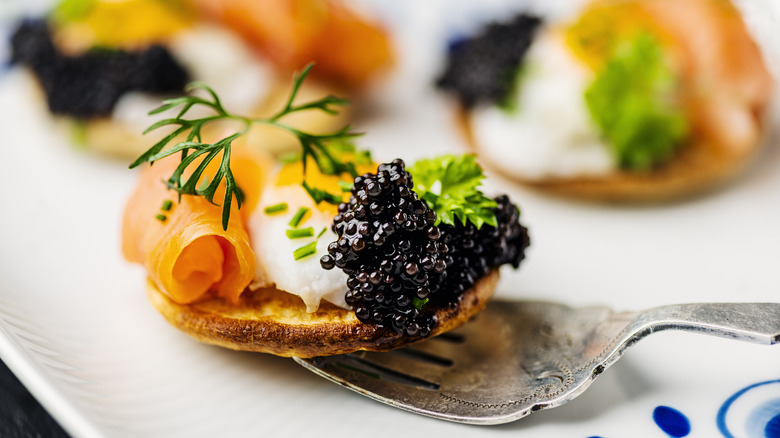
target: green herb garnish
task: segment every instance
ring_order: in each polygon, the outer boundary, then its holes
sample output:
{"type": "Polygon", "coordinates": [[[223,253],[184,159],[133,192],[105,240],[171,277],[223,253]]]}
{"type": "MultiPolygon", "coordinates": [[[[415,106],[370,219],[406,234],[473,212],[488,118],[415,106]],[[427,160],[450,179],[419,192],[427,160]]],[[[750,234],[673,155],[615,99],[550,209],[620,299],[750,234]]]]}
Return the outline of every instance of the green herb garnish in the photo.
{"type": "Polygon", "coordinates": [[[75,146],[80,149],[86,149],[88,146],[88,135],[87,124],[84,120],[74,119],[70,126],[70,133],[71,143],[75,146]]]}
{"type": "MultiPolygon", "coordinates": [[[[253,118],[232,114],[225,109],[214,91],[204,83],[194,82],[187,86],[188,93],[198,90],[206,91],[207,98],[191,95],[164,100],[162,105],[148,113],[154,115],[179,107],[179,113],[174,117],[161,120],[151,125],[144,133],[168,126],[176,128],[139,157],[129,167],[134,168],[146,162],[151,163],[181,151],[181,162],[166,182],[167,186],[181,195],[203,196],[211,203],[217,205],[213,199],[224,178],[225,184],[225,193],[222,205],[222,227],[227,229],[231,206],[234,197],[239,209],[244,197],[234,178],[230,165],[230,158],[233,141],[246,134],[253,124],[263,124],[275,126],[294,134],[298,139],[302,148],[301,157],[305,171],[308,158],[312,158],[322,173],[337,174],[347,173],[354,178],[357,174],[354,164],[342,162],[331,153],[326,146],[330,142],[350,144],[351,139],[361,134],[349,132],[349,125],[333,133],[319,134],[306,133],[281,122],[282,118],[293,113],[310,110],[320,110],[332,115],[337,113],[335,107],[348,105],[348,101],[332,96],[301,104],[293,104],[302,83],[314,65],[310,64],[301,72],[294,75],[292,90],[283,108],[275,114],[266,118],[253,118]],[[243,123],[243,129],[213,143],[203,143],[201,135],[203,128],[210,123],[230,120],[243,123]],[[197,184],[209,164],[221,154],[219,169],[206,187],[198,188],[197,184]],[[213,111],[213,115],[197,118],[184,118],[188,111],[195,106],[207,107],[213,111]],[[166,149],[175,138],[186,133],[186,140],[166,149]],[[184,173],[191,165],[195,168],[185,180],[184,173]]],[[[336,195],[329,197],[322,195],[320,201],[334,202],[336,195]]]]}
{"type": "Polygon", "coordinates": [[[55,21],[70,22],[77,21],[85,18],[96,5],[98,2],[95,0],[63,0],[53,9],[52,17],[55,21]]]}
{"type": "Polygon", "coordinates": [[[201,182],[200,181],[199,189],[202,190],[206,189],[210,183],[210,180],[208,176],[204,176],[201,182]]]}
{"type": "Polygon", "coordinates": [[[416,296],[412,296],[412,303],[414,307],[418,310],[422,310],[422,309],[429,300],[429,298],[427,298],[421,299],[416,296]]]}
{"type": "Polygon", "coordinates": [[[335,141],[328,144],[328,149],[336,153],[353,155],[355,164],[368,165],[373,164],[373,159],[370,152],[371,151],[359,149],[351,142],[335,141]]]}
{"type": "Polygon", "coordinates": [[[506,73],[507,77],[506,81],[509,85],[506,92],[501,99],[496,102],[496,106],[507,114],[512,115],[517,114],[520,110],[518,95],[520,94],[522,85],[531,75],[536,74],[537,68],[529,64],[529,60],[525,59],[516,69],[510,70],[506,73]]]}
{"type": "Polygon", "coordinates": [[[301,222],[305,214],[309,212],[310,210],[306,207],[300,207],[292,218],[289,223],[289,226],[296,229],[301,222]]]}
{"type": "Polygon", "coordinates": [[[161,222],[165,222],[167,220],[167,216],[166,216],[162,214],[158,214],[154,216],[156,217],[155,218],[161,222]]]}
{"type": "Polygon", "coordinates": [[[282,164],[291,164],[297,162],[301,160],[301,154],[296,152],[297,153],[287,153],[279,157],[279,162],[280,160],[282,164]]]}
{"type": "MultiPolygon", "coordinates": [[[[324,151],[329,154],[335,160],[341,162],[344,156],[351,156],[351,161],[346,161],[343,168],[334,168],[329,160],[323,160],[318,165],[319,169],[323,174],[330,175],[337,175],[347,172],[353,180],[357,175],[355,164],[372,164],[373,160],[369,151],[361,150],[357,149],[353,144],[342,141],[333,141],[324,145],[324,151]]],[[[304,180],[301,185],[307,192],[312,199],[318,204],[324,202],[335,205],[340,204],[343,200],[339,194],[329,192],[320,188],[312,187],[304,180]]],[[[303,160],[303,155],[299,153],[286,154],[282,159],[284,164],[294,163],[303,160]]],[[[351,191],[352,183],[344,181],[337,182],[342,193],[351,191]]]]}
{"type": "Polygon", "coordinates": [[[308,237],[314,237],[314,231],[313,227],[308,227],[306,228],[299,228],[286,230],[286,234],[288,238],[293,239],[308,237]]]}
{"type": "Polygon", "coordinates": [[[315,241],[296,249],[293,253],[294,259],[296,261],[312,255],[316,253],[316,246],[317,242],[315,241]]]}
{"type": "Polygon", "coordinates": [[[597,74],[594,81],[585,92],[585,100],[590,113],[605,137],[620,168],[631,170],[647,170],[669,159],[688,132],[688,125],[682,105],[675,97],[679,82],[672,69],[665,60],[663,50],[659,43],[649,33],[640,33],[634,39],[617,44],[612,55],[597,74]]]}
{"type": "Polygon", "coordinates": [[[173,205],[172,201],[170,200],[165,200],[162,205],[161,208],[162,211],[170,211],[173,205]]]}
{"type": "Polygon", "coordinates": [[[327,231],[327,227],[324,227],[317,236],[317,239],[321,238],[326,232],[327,231]]]}
{"type": "Polygon", "coordinates": [[[302,181],[302,186],[309,195],[314,201],[317,205],[322,202],[326,202],[331,204],[338,205],[343,200],[340,196],[330,193],[325,190],[320,189],[315,187],[311,187],[306,181],[302,181]]]}
{"type": "Polygon", "coordinates": [[[456,217],[464,226],[469,221],[479,228],[486,223],[492,226],[498,226],[494,210],[497,205],[493,200],[485,196],[478,188],[481,184],[484,177],[481,167],[476,163],[474,155],[444,155],[430,159],[419,160],[407,169],[414,179],[414,190],[428,205],[437,215],[436,226],[441,222],[454,226],[456,217]]]}
{"type": "Polygon", "coordinates": [[[282,202],[277,204],[265,207],[264,212],[267,214],[273,214],[282,212],[287,211],[288,207],[287,203],[282,202]]]}

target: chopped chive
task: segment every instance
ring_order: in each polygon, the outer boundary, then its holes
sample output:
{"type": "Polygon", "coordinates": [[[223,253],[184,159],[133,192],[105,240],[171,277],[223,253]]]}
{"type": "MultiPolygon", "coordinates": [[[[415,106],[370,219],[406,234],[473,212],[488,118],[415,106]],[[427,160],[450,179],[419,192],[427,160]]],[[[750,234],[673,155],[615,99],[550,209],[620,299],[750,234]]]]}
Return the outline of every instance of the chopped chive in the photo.
{"type": "Polygon", "coordinates": [[[281,203],[269,206],[264,209],[265,214],[272,214],[286,211],[288,208],[288,204],[283,202],[281,203]]]}
{"type": "Polygon", "coordinates": [[[162,222],[165,222],[167,220],[167,216],[166,216],[162,214],[158,214],[154,217],[158,220],[162,222]]]}
{"type": "Polygon", "coordinates": [[[289,223],[289,227],[290,226],[296,229],[301,222],[305,214],[309,212],[309,209],[306,207],[300,207],[293,217],[289,223]]]}
{"type": "Polygon", "coordinates": [[[334,205],[339,205],[342,201],[341,197],[318,188],[309,186],[307,182],[303,181],[301,185],[315,202],[317,205],[323,201],[334,205]]]}
{"type": "Polygon", "coordinates": [[[306,228],[292,229],[286,230],[286,234],[288,238],[293,239],[301,238],[306,237],[310,237],[314,236],[314,230],[311,226],[306,228]]]}
{"type": "Polygon", "coordinates": [[[162,211],[170,211],[172,207],[173,204],[171,200],[165,200],[162,205],[161,208],[162,211]]]}
{"type": "Polygon", "coordinates": [[[327,230],[327,227],[324,227],[317,236],[317,240],[318,239],[324,235],[327,230]]]}
{"type": "Polygon", "coordinates": [[[293,255],[295,260],[297,261],[312,255],[316,253],[316,246],[317,242],[315,241],[294,250],[293,255]]]}
{"type": "Polygon", "coordinates": [[[70,133],[72,144],[76,146],[81,149],[85,149],[88,145],[88,140],[87,127],[86,122],[82,121],[75,121],[71,126],[70,133]]]}
{"type": "Polygon", "coordinates": [[[341,189],[342,192],[349,192],[352,190],[353,186],[353,184],[345,181],[338,181],[338,184],[341,189]]]}
{"type": "Polygon", "coordinates": [[[412,301],[413,306],[419,310],[423,310],[422,309],[429,300],[429,298],[427,298],[421,299],[415,296],[413,296],[412,301]]]}
{"type": "Polygon", "coordinates": [[[427,301],[431,299],[429,298],[422,298],[412,297],[412,305],[418,309],[416,310],[422,310],[423,306],[424,306],[429,303],[427,301]]]}

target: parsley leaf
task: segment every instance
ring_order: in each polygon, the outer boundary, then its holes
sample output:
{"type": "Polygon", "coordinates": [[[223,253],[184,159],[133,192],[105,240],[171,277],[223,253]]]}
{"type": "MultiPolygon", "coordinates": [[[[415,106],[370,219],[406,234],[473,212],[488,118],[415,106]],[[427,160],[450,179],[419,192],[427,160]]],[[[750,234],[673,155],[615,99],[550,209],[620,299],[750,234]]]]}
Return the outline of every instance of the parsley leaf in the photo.
{"type": "Polygon", "coordinates": [[[482,169],[476,162],[474,155],[444,155],[429,159],[419,160],[407,169],[414,179],[414,190],[418,195],[437,215],[436,225],[442,222],[454,226],[456,219],[464,225],[470,222],[480,229],[483,224],[498,226],[494,210],[497,204],[491,199],[487,197],[478,189],[484,177],[482,169]]]}
{"type": "Polygon", "coordinates": [[[647,170],[669,159],[688,132],[688,126],[682,106],[675,98],[675,92],[678,82],[672,69],[665,61],[662,47],[649,33],[640,33],[634,39],[617,44],[612,55],[597,74],[594,81],[585,93],[585,101],[593,118],[608,141],[612,152],[621,168],[631,170],[647,170]]]}

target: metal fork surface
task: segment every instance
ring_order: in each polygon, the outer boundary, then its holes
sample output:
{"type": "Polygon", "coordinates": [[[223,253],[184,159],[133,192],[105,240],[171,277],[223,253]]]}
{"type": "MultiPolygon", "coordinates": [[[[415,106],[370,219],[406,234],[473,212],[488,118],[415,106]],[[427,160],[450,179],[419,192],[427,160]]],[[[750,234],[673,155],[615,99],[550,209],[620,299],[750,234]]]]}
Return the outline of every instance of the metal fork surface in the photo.
{"type": "Polygon", "coordinates": [[[638,312],[616,312],[604,307],[574,309],[561,304],[538,302],[516,302],[495,300],[476,318],[457,330],[395,351],[384,353],[359,353],[310,359],[294,358],[298,363],[312,371],[341,385],[384,403],[413,412],[450,421],[477,424],[498,424],[517,420],[536,410],[562,405],[580,394],[630,347],[649,334],[666,329],[685,330],[768,345],[780,343],[780,303],[712,303],[671,305],[638,312]]]}

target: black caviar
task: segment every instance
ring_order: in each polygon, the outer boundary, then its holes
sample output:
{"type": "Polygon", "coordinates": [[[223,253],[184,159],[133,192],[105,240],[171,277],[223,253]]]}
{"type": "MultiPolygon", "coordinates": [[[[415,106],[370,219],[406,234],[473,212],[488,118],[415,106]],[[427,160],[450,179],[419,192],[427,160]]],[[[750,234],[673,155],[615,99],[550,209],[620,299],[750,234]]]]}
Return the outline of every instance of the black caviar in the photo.
{"type": "Polygon", "coordinates": [[[434,224],[436,216],[412,189],[413,183],[402,159],[378,166],[377,174],[366,174],[355,179],[349,202],[340,204],[338,213],[334,219],[333,230],[340,238],[328,246],[329,254],[322,257],[321,264],[325,269],[340,268],[348,275],[346,302],[353,307],[359,320],[365,323],[374,323],[411,336],[428,336],[437,321],[433,313],[420,310],[420,303],[434,293],[431,286],[441,282],[436,278],[444,274],[447,265],[442,261],[443,250],[439,247],[440,231],[434,224]]]}
{"type": "Polygon", "coordinates": [[[540,18],[522,13],[507,24],[496,23],[490,24],[481,35],[451,45],[446,69],[435,85],[441,89],[455,93],[465,107],[470,108],[481,102],[501,103],[513,89],[516,73],[533,39],[535,31],[541,23],[540,18]]]}
{"type": "Polygon", "coordinates": [[[440,224],[441,236],[441,244],[446,245],[448,251],[445,257],[447,268],[447,275],[441,278],[442,284],[438,286],[441,291],[434,304],[451,304],[456,302],[464,292],[474,286],[476,281],[501,265],[508,264],[516,268],[525,257],[525,250],[530,244],[528,230],[519,223],[519,213],[517,208],[505,194],[495,198],[497,205],[495,209],[497,223],[496,227],[486,224],[479,228],[470,222],[465,225],[456,220],[454,225],[440,224]]]}
{"type": "Polygon", "coordinates": [[[409,336],[427,337],[438,323],[434,310],[443,306],[457,306],[464,292],[490,271],[503,264],[519,265],[529,244],[528,230],[520,224],[518,210],[505,195],[496,198],[497,226],[484,225],[478,230],[473,224],[435,225],[436,215],[413,191],[413,181],[402,160],[398,159],[391,163],[381,164],[375,174],[366,174],[355,179],[349,202],[340,204],[332,228],[339,238],[328,246],[328,253],[319,260],[324,269],[340,268],[348,275],[346,301],[353,308],[360,321],[386,327],[409,336]]]}
{"type": "Polygon", "coordinates": [[[46,95],[49,108],[52,113],[69,115],[81,118],[89,118],[109,115],[121,95],[129,91],[138,91],[154,93],[180,93],[189,79],[186,71],[171,55],[166,48],[156,45],[137,51],[130,51],[101,48],[95,48],[77,56],[64,55],[55,45],[48,24],[42,20],[28,20],[21,23],[11,37],[11,62],[28,66],[36,75],[46,95]]]}

